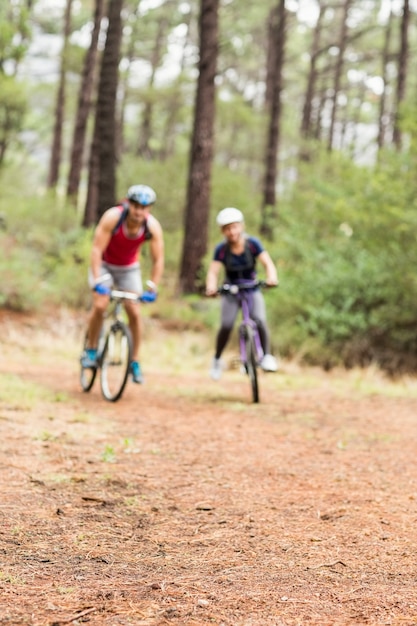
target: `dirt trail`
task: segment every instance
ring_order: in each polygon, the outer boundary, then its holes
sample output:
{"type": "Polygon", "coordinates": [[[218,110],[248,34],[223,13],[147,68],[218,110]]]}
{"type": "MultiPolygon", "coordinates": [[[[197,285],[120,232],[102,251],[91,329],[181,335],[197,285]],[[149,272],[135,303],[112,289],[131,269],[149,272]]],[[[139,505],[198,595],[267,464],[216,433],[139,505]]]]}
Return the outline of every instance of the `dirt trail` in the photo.
{"type": "MultiPolygon", "coordinates": [[[[204,356],[189,356],[190,371],[168,362],[161,372],[149,348],[146,385],[137,387],[130,383],[122,400],[114,405],[102,400],[97,385],[89,395],[79,391],[75,346],[80,321],[75,318],[59,320],[40,330],[32,319],[3,317],[1,321],[6,332],[0,359],[0,624],[49,625],[57,624],[142,625],[166,624],[247,626],[278,625],[417,624],[416,529],[416,433],[417,383],[408,380],[394,385],[371,373],[325,374],[284,364],[282,373],[261,378],[262,404],[251,405],[246,380],[237,372],[228,372],[218,384],[207,379],[204,356]],[[53,354],[44,353],[52,338],[53,354]]],[[[186,349],[197,340],[177,335],[170,337],[186,349]]]]}

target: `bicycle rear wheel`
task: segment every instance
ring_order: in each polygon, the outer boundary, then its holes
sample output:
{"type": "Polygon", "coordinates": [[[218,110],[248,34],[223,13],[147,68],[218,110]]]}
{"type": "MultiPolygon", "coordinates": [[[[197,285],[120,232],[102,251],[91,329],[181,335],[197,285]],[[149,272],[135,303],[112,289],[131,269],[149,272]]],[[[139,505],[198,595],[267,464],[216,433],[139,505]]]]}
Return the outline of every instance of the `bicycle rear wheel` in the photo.
{"type": "Polygon", "coordinates": [[[81,368],[80,373],[80,380],[83,391],[88,392],[90,391],[94,384],[97,372],[97,368],[84,368],[82,364],[82,357],[85,351],[88,344],[88,335],[86,332],[83,348],[83,352],[80,361],[81,368]]]}
{"type": "Polygon", "coordinates": [[[245,326],[245,336],[246,358],[246,370],[250,380],[251,385],[252,397],[254,403],[259,403],[259,393],[258,376],[256,360],[256,351],[254,342],[253,329],[249,326],[245,326]]]}
{"type": "Polygon", "coordinates": [[[132,343],[129,329],[124,323],[117,322],[111,326],[108,333],[101,360],[101,371],[100,376],[101,390],[105,399],[114,402],[120,398],[123,392],[128,379],[132,348],[132,343]]]}

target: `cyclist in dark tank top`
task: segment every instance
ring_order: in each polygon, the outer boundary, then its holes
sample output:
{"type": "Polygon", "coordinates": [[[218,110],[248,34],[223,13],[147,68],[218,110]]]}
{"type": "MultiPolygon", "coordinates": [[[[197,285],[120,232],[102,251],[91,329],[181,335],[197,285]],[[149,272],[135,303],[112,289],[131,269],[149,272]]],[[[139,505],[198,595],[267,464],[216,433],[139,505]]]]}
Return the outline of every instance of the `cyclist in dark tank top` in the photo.
{"type": "MultiPolygon", "coordinates": [[[[233,207],[228,207],[219,212],[216,220],[225,239],[215,247],[213,258],[209,267],[206,279],[206,295],[213,296],[217,294],[220,275],[224,270],[224,282],[232,284],[255,279],[257,275],[256,266],[258,260],[263,267],[266,275],[265,283],[270,286],[277,286],[278,280],[276,268],[269,254],[257,238],[247,235],[244,230],[244,218],[241,211],[233,207]]],[[[231,334],[239,309],[239,305],[235,297],[224,293],[221,297],[221,323],[216,340],[215,352],[210,371],[211,376],[215,381],[220,379],[223,367],[221,356],[231,334]]],[[[265,354],[260,364],[263,371],[273,372],[278,370],[277,359],[271,354],[270,337],[266,316],[265,302],[262,293],[258,288],[254,288],[252,296],[252,304],[251,317],[256,320],[258,327],[263,349],[265,354]]]]}

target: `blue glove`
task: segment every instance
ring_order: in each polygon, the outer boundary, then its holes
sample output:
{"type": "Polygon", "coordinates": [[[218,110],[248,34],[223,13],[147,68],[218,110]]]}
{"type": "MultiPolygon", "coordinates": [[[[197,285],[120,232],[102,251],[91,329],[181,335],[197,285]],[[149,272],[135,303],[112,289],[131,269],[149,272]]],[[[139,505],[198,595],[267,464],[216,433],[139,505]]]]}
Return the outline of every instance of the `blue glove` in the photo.
{"type": "Polygon", "coordinates": [[[152,291],[144,291],[140,299],[143,302],[148,302],[146,303],[154,302],[157,298],[157,293],[152,291]]]}
{"type": "Polygon", "coordinates": [[[93,289],[95,292],[101,295],[110,295],[111,291],[111,290],[108,286],[98,283],[100,284],[95,285],[93,289]]]}

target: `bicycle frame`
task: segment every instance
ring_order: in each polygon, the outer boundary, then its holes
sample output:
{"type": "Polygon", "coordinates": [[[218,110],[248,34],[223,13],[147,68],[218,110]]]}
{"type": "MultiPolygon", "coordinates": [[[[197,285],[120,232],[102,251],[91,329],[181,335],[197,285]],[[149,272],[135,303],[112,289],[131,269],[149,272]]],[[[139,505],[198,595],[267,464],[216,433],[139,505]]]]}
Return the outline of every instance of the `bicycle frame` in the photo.
{"type": "Polygon", "coordinates": [[[245,289],[238,291],[237,297],[239,301],[242,315],[242,320],[239,329],[239,344],[241,360],[244,365],[247,361],[247,354],[245,336],[243,330],[246,325],[252,327],[256,359],[256,362],[259,363],[264,355],[264,353],[260,339],[259,330],[255,321],[250,317],[248,293],[245,289]]]}
{"type": "Polygon", "coordinates": [[[241,311],[242,318],[239,327],[239,347],[241,363],[250,379],[253,399],[254,402],[259,402],[259,393],[257,371],[257,367],[264,355],[264,352],[261,341],[258,326],[255,320],[250,317],[250,298],[249,291],[257,287],[265,286],[265,283],[260,281],[249,281],[241,284],[224,285],[218,290],[220,294],[231,294],[237,298],[241,311]]]}
{"type": "Polygon", "coordinates": [[[112,290],[110,294],[110,300],[109,305],[104,314],[102,327],[99,339],[98,350],[98,362],[101,366],[101,358],[105,343],[105,341],[110,329],[115,329],[125,324],[121,317],[123,304],[123,300],[139,301],[140,300],[137,294],[116,290],[112,290]]]}
{"type": "MultiPolygon", "coordinates": [[[[242,317],[239,329],[241,331],[243,325],[247,325],[251,327],[253,332],[257,361],[260,361],[264,355],[259,333],[259,330],[255,320],[250,317],[249,296],[249,291],[257,287],[265,287],[265,281],[248,281],[241,284],[225,284],[218,290],[220,294],[230,294],[236,297],[239,303],[242,317]]],[[[239,346],[243,363],[246,361],[246,346],[241,332],[239,334],[239,346]]]]}
{"type": "Polygon", "coordinates": [[[137,301],[141,299],[137,294],[116,290],[112,290],[110,294],[110,302],[105,314],[99,340],[97,362],[97,367],[92,369],[81,367],[81,384],[84,391],[91,391],[98,370],[100,370],[100,381],[102,393],[105,399],[114,402],[120,398],[124,390],[127,381],[132,350],[132,342],[129,327],[122,319],[121,314],[123,302],[127,300],[137,301]]]}
{"type": "Polygon", "coordinates": [[[104,316],[104,324],[106,320],[113,323],[117,322],[122,323],[121,316],[123,301],[128,300],[140,302],[140,297],[136,294],[130,292],[126,292],[118,290],[111,290],[110,297],[110,301],[109,306],[104,316]]]}

